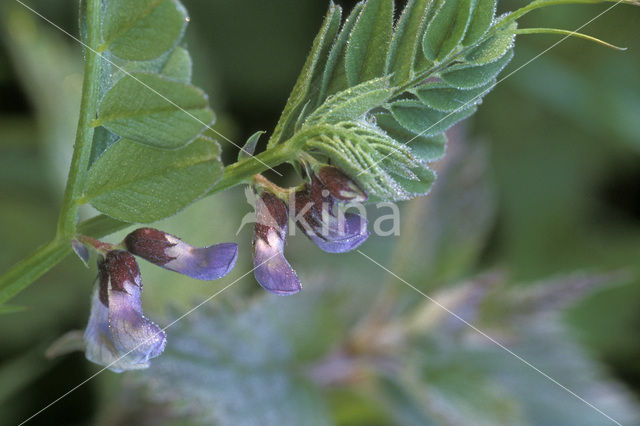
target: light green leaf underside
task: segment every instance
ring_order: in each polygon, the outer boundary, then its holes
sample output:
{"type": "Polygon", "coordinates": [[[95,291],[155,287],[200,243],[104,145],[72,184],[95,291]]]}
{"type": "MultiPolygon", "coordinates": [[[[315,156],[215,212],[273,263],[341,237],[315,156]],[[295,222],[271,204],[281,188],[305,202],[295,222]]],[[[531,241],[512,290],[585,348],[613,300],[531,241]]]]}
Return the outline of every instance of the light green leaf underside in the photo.
{"type": "Polygon", "coordinates": [[[149,223],[175,214],[206,193],[222,174],[222,164],[219,158],[220,151],[218,143],[205,137],[200,137],[192,143],[182,148],[174,150],[165,150],[122,139],[109,148],[96,162],[90,170],[85,195],[85,201],[89,202],[98,210],[110,216],[123,221],[135,223],[149,223]]]}
{"type": "Polygon", "coordinates": [[[311,125],[319,123],[328,123],[330,124],[357,119],[372,109],[380,105],[386,101],[392,93],[392,89],[389,88],[389,82],[388,78],[379,78],[365,82],[341,92],[327,99],[327,101],[312,114],[308,117],[306,125],[311,125]]]}
{"type": "Polygon", "coordinates": [[[477,66],[464,66],[457,68],[452,66],[452,70],[441,75],[442,80],[453,87],[464,89],[470,89],[482,86],[488,83],[497,77],[500,72],[506,67],[513,57],[513,50],[509,50],[503,57],[493,63],[477,66]]]}
{"type": "Polygon", "coordinates": [[[474,89],[464,90],[454,88],[442,83],[430,83],[415,91],[416,96],[426,105],[438,111],[447,112],[451,112],[478,104],[482,101],[482,97],[492,90],[495,85],[495,81],[493,80],[487,84],[474,89]]]}
{"type": "Polygon", "coordinates": [[[191,141],[212,123],[214,118],[213,112],[208,105],[208,99],[204,92],[194,86],[165,78],[155,74],[135,73],[120,80],[112,89],[107,92],[99,106],[98,118],[95,125],[101,125],[120,136],[153,146],[165,148],[177,148],[191,141]]]}
{"type": "Polygon", "coordinates": [[[146,61],[157,57],[176,46],[183,33],[187,23],[186,9],[176,0],[111,0],[106,3],[106,8],[103,23],[103,50],[109,49],[114,55],[127,60],[146,61]]]}
{"type": "Polygon", "coordinates": [[[402,126],[414,133],[426,136],[435,136],[446,131],[455,124],[473,114],[477,108],[473,106],[457,112],[449,113],[434,110],[417,101],[406,100],[393,103],[389,108],[393,116],[398,122],[402,126]]]}
{"type": "Polygon", "coordinates": [[[406,145],[411,151],[414,156],[420,160],[426,162],[432,162],[444,157],[447,138],[445,133],[430,137],[414,134],[403,127],[395,120],[391,114],[386,113],[376,114],[377,125],[383,130],[392,138],[397,141],[406,145]]]}

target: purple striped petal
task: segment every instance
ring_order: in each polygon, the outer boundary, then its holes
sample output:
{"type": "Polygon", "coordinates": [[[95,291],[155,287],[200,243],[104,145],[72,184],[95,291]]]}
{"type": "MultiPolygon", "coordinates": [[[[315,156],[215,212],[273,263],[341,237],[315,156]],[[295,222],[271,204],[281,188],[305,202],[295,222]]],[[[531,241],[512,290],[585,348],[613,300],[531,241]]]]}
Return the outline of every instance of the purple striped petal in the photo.
{"type": "Polygon", "coordinates": [[[296,211],[301,212],[308,211],[301,218],[297,216],[296,226],[323,251],[331,253],[343,253],[353,250],[363,243],[369,236],[367,220],[358,214],[336,212],[331,199],[319,196],[317,188],[299,190],[295,195],[296,211]]]}

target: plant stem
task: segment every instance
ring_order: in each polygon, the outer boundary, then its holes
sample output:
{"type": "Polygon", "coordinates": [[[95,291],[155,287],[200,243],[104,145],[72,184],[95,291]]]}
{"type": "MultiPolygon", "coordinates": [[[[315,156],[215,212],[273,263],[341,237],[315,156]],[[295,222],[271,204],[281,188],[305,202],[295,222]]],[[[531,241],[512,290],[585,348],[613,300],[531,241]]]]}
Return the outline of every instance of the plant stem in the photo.
{"type": "Polygon", "coordinates": [[[57,234],[59,238],[71,240],[76,233],[78,210],[80,205],[79,200],[82,196],[84,188],[91,151],[94,132],[91,122],[95,118],[97,111],[101,70],[101,56],[95,51],[100,44],[102,4],[102,0],[87,0],[86,11],[87,44],[82,95],[80,113],[73,155],[57,227],[57,234]]]}
{"type": "Polygon", "coordinates": [[[304,139],[295,137],[284,143],[269,149],[257,155],[231,165],[225,168],[222,177],[209,192],[208,196],[213,194],[243,183],[248,183],[254,175],[262,173],[267,170],[292,160],[296,158],[299,154],[298,140],[304,139]]]}
{"type": "Polygon", "coordinates": [[[53,241],[41,247],[30,256],[16,265],[0,277],[0,305],[13,297],[65,258],[71,251],[71,242],[76,232],[79,204],[78,200],[82,197],[90,156],[94,131],[90,123],[96,116],[98,100],[101,69],[101,57],[94,51],[99,46],[101,30],[102,0],[86,0],[86,14],[87,44],[89,48],[84,51],[86,56],[80,115],[77,130],[74,150],[57,226],[57,234],[53,241]]]}
{"type": "Polygon", "coordinates": [[[0,277],[0,304],[4,303],[13,297],[65,258],[71,251],[71,246],[68,241],[60,239],[54,239],[53,241],[41,247],[29,257],[17,264],[6,273],[0,277]]]}

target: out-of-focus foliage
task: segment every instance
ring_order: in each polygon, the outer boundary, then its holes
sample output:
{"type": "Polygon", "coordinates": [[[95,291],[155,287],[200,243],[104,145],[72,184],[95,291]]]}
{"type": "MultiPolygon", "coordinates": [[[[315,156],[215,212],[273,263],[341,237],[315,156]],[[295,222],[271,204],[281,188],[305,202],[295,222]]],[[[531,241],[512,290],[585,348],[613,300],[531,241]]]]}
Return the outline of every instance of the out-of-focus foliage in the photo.
{"type": "MultiPolygon", "coordinates": [[[[400,237],[371,239],[361,250],[516,352],[624,424],[634,424],[640,375],[640,283],[637,259],[640,246],[639,165],[637,116],[640,12],[619,6],[589,26],[590,32],[630,49],[623,54],[575,40],[567,41],[498,85],[463,131],[449,135],[453,141],[447,157],[438,164],[439,179],[429,197],[403,204],[400,237]]],[[[170,329],[168,353],[143,375],[117,376],[105,372],[34,419],[34,423],[150,424],[196,424],[203,416],[233,423],[238,409],[248,410],[240,421],[282,415],[283,422],[296,419],[297,409],[313,410],[336,424],[438,424],[478,422],[512,424],[606,424],[606,419],[441,310],[357,253],[338,257],[319,253],[303,238],[291,238],[289,250],[307,287],[295,299],[256,298],[254,280],[246,277],[170,329]],[[172,367],[204,362],[195,383],[205,387],[197,393],[182,381],[192,376],[173,371],[172,367]],[[274,397],[276,406],[251,415],[274,397]],[[221,405],[205,406],[213,398],[221,405]]],[[[77,110],[81,56],[77,46],[15,4],[2,4],[0,64],[0,269],[4,270],[43,241],[54,227],[62,175],[51,170],[66,170],[77,110]]],[[[273,128],[327,6],[325,1],[185,2],[193,22],[186,42],[198,65],[192,78],[206,90],[223,116],[218,128],[233,140],[245,140],[258,128],[273,128]]],[[[0,316],[0,424],[16,424],[96,372],[79,354],[48,361],[42,357],[47,344],[69,329],[85,327],[95,269],[86,270],[76,258],[67,260],[13,302],[26,310],[0,316]]],[[[233,275],[214,283],[200,283],[144,265],[146,311],[166,325],[251,269],[246,249],[233,275]]],[[[232,239],[247,207],[242,205],[243,192],[234,191],[213,197],[158,225],[194,244],[232,239]]],[[[576,28],[604,9],[601,5],[546,10],[526,18],[522,25],[576,28]]],[[[29,3],[72,33],[76,32],[75,1],[34,1],[29,3]]],[[[519,48],[506,73],[524,63],[556,40],[546,35],[518,39],[519,48]]],[[[244,230],[235,239],[248,247],[251,235],[244,230]]],[[[498,14],[521,4],[501,2],[498,14]]]]}

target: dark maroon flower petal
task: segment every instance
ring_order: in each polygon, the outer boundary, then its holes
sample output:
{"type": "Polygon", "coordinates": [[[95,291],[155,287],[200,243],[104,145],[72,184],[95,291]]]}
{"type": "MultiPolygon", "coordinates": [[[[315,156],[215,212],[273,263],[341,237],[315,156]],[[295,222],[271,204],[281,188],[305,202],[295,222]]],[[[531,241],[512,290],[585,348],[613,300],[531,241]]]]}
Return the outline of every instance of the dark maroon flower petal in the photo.
{"type": "Polygon", "coordinates": [[[224,243],[202,248],[193,247],[174,236],[152,228],[141,228],[130,233],[125,239],[125,245],[130,252],[166,269],[187,275],[195,279],[204,280],[214,280],[222,277],[229,273],[234,266],[237,259],[238,250],[236,243],[224,243]]]}
{"type": "Polygon", "coordinates": [[[317,178],[322,185],[322,189],[326,189],[331,197],[341,201],[352,202],[365,202],[368,198],[366,193],[350,178],[339,169],[332,166],[324,166],[319,169],[317,173],[317,178]]]}

